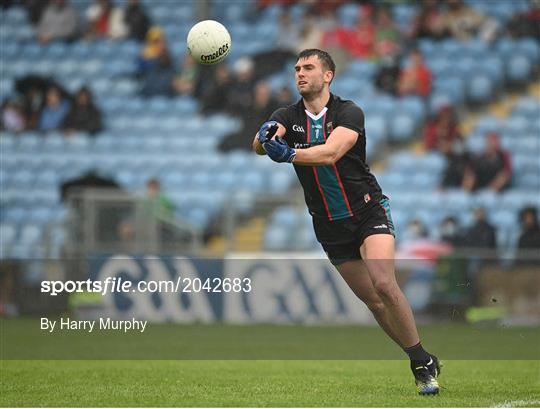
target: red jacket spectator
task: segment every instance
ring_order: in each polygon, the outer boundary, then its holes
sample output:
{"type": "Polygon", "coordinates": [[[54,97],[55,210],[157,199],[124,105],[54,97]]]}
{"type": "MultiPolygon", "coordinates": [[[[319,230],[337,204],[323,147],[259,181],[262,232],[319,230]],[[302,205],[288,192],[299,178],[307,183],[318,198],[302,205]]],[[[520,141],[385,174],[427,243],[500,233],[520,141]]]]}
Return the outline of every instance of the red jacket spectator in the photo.
{"type": "Polygon", "coordinates": [[[360,58],[372,58],[374,51],[375,38],[376,32],[376,28],[372,20],[372,9],[366,7],[361,11],[355,28],[349,32],[349,34],[344,42],[344,47],[353,57],[360,58]]]}
{"type": "Polygon", "coordinates": [[[422,54],[419,50],[413,50],[410,55],[410,65],[401,71],[398,87],[399,93],[402,95],[418,95],[426,98],[431,92],[432,78],[431,72],[424,62],[422,54]]]}
{"type": "Polygon", "coordinates": [[[458,122],[453,107],[449,106],[444,106],[439,111],[436,117],[427,124],[424,133],[424,138],[425,148],[428,150],[439,150],[444,153],[446,153],[450,151],[455,141],[461,138],[458,122]]]}

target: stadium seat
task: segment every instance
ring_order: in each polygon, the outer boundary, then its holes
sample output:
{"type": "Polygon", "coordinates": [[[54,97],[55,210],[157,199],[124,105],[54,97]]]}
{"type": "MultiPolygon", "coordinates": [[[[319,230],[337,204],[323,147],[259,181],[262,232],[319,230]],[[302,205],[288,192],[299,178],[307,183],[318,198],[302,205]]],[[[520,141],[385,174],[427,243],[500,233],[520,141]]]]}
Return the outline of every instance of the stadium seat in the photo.
{"type": "Polygon", "coordinates": [[[379,141],[385,139],[387,135],[386,121],[383,116],[379,115],[368,115],[365,120],[366,136],[367,140],[373,139],[379,141]]]}
{"type": "Polygon", "coordinates": [[[517,54],[513,54],[507,62],[506,71],[507,78],[514,83],[525,83],[528,79],[531,73],[532,69],[532,65],[529,59],[525,55],[515,53],[517,54]]]}
{"type": "Polygon", "coordinates": [[[279,206],[273,213],[271,217],[271,223],[282,226],[287,226],[289,229],[294,230],[299,227],[301,218],[298,209],[294,207],[288,206],[279,206]]]}
{"type": "Polygon", "coordinates": [[[338,8],[337,13],[338,18],[341,25],[349,28],[355,25],[359,15],[360,9],[358,5],[354,4],[344,4],[338,8]]]}
{"type": "Polygon", "coordinates": [[[512,114],[513,115],[523,116],[531,120],[537,119],[540,115],[540,102],[536,98],[532,97],[523,97],[517,102],[513,109],[512,114]]]}
{"type": "Polygon", "coordinates": [[[471,102],[478,103],[486,103],[490,101],[493,96],[493,83],[491,79],[486,75],[476,74],[471,77],[467,88],[468,97],[471,102]]]}
{"type": "Polygon", "coordinates": [[[403,113],[399,113],[393,117],[390,128],[390,138],[395,141],[406,141],[411,139],[414,135],[416,125],[413,117],[407,114],[403,113]]]}
{"type": "Polygon", "coordinates": [[[285,227],[276,225],[272,225],[267,228],[265,233],[264,240],[264,249],[272,251],[279,251],[286,250],[289,245],[290,230],[285,227]]]}

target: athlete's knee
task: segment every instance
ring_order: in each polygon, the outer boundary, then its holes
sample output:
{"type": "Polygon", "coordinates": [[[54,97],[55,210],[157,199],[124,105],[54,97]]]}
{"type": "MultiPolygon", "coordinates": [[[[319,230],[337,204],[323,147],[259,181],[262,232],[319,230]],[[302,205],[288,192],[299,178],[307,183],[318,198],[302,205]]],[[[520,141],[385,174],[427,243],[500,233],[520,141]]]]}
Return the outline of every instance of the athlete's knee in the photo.
{"type": "Polygon", "coordinates": [[[391,301],[396,300],[399,295],[399,288],[395,280],[391,279],[382,279],[376,280],[373,284],[374,288],[377,293],[384,301],[389,300],[391,301]]]}

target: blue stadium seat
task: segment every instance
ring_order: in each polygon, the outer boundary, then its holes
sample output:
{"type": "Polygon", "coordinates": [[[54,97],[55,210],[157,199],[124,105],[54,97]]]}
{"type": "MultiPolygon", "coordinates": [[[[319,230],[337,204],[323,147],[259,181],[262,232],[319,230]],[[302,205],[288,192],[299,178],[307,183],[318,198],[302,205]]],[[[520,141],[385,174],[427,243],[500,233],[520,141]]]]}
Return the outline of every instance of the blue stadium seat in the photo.
{"type": "Polygon", "coordinates": [[[469,100],[475,103],[485,103],[489,102],[492,98],[494,93],[494,85],[492,80],[487,75],[479,74],[475,74],[470,78],[467,89],[468,96],[469,100]]]}
{"type": "Polygon", "coordinates": [[[387,122],[383,116],[374,114],[367,116],[365,120],[366,136],[367,140],[373,139],[379,141],[385,139],[387,135],[387,122]]]}
{"type": "Polygon", "coordinates": [[[500,210],[495,210],[489,215],[489,219],[497,228],[502,229],[507,229],[515,226],[519,224],[518,217],[518,212],[513,210],[507,209],[498,209],[500,210]]]}
{"type": "Polygon", "coordinates": [[[289,229],[293,230],[299,227],[301,218],[300,214],[297,208],[289,206],[279,206],[273,213],[271,217],[271,223],[281,226],[287,226],[289,229]]]}
{"type": "Polygon", "coordinates": [[[393,171],[386,172],[376,177],[383,190],[391,190],[393,191],[402,187],[407,180],[404,173],[400,172],[397,167],[392,167],[393,171]]]}
{"type": "Polygon", "coordinates": [[[522,38],[517,41],[517,50],[525,54],[532,64],[536,64],[540,58],[540,47],[537,41],[533,38],[522,38]]]}
{"type": "Polygon", "coordinates": [[[14,244],[17,239],[18,231],[17,225],[10,223],[3,223],[3,221],[0,225],[0,250],[2,254],[0,258],[3,258],[7,250],[14,244]]]}
{"type": "Polygon", "coordinates": [[[530,61],[526,56],[522,54],[514,53],[507,62],[506,71],[507,78],[512,82],[517,83],[523,83],[527,82],[531,73],[532,69],[532,65],[530,61]]]}
{"type": "Polygon", "coordinates": [[[39,243],[43,233],[41,226],[36,224],[25,224],[21,229],[19,238],[18,243],[24,246],[34,246],[39,243]]]}
{"type": "Polygon", "coordinates": [[[435,90],[429,98],[429,115],[434,115],[438,113],[442,107],[454,104],[453,100],[451,96],[445,92],[435,90]]]}
{"type": "Polygon", "coordinates": [[[516,104],[512,112],[512,115],[524,116],[531,120],[537,119],[540,115],[540,102],[536,98],[532,97],[522,97],[516,104]]]}
{"type": "Polygon", "coordinates": [[[361,79],[372,80],[375,74],[377,67],[375,63],[371,61],[361,60],[353,60],[349,65],[346,72],[348,76],[349,75],[358,78],[356,79],[361,79]]]}
{"type": "Polygon", "coordinates": [[[27,188],[33,185],[35,180],[35,174],[31,171],[27,169],[20,169],[12,174],[11,183],[19,188],[27,188]]]}
{"type": "Polygon", "coordinates": [[[8,223],[17,224],[24,222],[28,219],[28,211],[26,208],[18,207],[11,207],[2,212],[3,220],[8,223]]]}
{"type": "Polygon", "coordinates": [[[40,173],[36,175],[35,181],[36,185],[45,188],[55,188],[59,186],[60,182],[60,174],[56,170],[50,169],[43,169],[40,173]]]}
{"type": "Polygon", "coordinates": [[[346,27],[352,27],[356,24],[360,11],[360,7],[356,4],[344,4],[338,8],[337,13],[340,24],[346,27]]]}
{"type": "Polygon", "coordinates": [[[540,174],[536,171],[529,171],[522,174],[516,175],[515,180],[516,178],[516,187],[522,188],[529,189],[536,192],[540,192],[540,174]]]}
{"type": "Polygon", "coordinates": [[[471,205],[472,201],[471,195],[467,192],[459,189],[445,191],[443,195],[444,199],[442,203],[444,205],[444,209],[451,212],[463,212],[463,209],[469,209],[471,205]]]}
{"type": "Polygon", "coordinates": [[[425,104],[422,98],[413,96],[406,96],[399,99],[397,107],[398,112],[403,112],[413,117],[416,123],[422,121],[425,117],[425,104]]]}
{"type": "Polygon", "coordinates": [[[312,227],[306,227],[298,229],[293,235],[294,239],[293,245],[293,249],[299,251],[305,251],[317,249],[320,246],[315,235],[314,231],[312,227]]]}
{"type": "Polygon", "coordinates": [[[509,116],[503,124],[502,133],[510,135],[516,139],[528,134],[529,130],[529,121],[526,117],[518,116],[509,116]]]}
{"type": "Polygon", "coordinates": [[[408,151],[404,151],[397,153],[392,156],[391,165],[391,169],[396,171],[405,173],[413,171],[416,167],[418,158],[418,156],[408,151]]]}
{"type": "Polygon", "coordinates": [[[5,11],[4,18],[4,23],[18,26],[19,25],[23,25],[27,24],[27,12],[25,8],[21,6],[12,6],[5,11]]]}
{"type": "Polygon", "coordinates": [[[449,97],[451,101],[455,106],[463,102],[465,98],[465,82],[463,78],[468,78],[468,75],[461,77],[452,76],[448,76],[438,78],[435,84],[435,88],[434,92],[443,94],[449,97]]]}
{"type": "Polygon", "coordinates": [[[69,55],[70,47],[66,44],[62,42],[54,42],[43,46],[43,51],[46,57],[51,58],[57,59],[60,61],[69,55]]]}
{"type": "Polygon", "coordinates": [[[19,137],[17,147],[19,152],[35,153],[40,150],[43,140],[43,136],[36,133],[25,133],[19,137]]]}
{"type": "Polygon", "coordinates": [[[262,192],[266,186],[265,181],[265,177],[262,173],[249,172],[245,172],[239,176],[239,186],[250,191],[255,192],[262,192]]]}
{"type": "Polygon", "coordinates": [[[501,121],[497,118],[492,116],[483,116],[477,123],[475,127],[475,133],[479,134],[484,135],[489,132],[497,132],[501,130],[503,125],[501,121]]]}
{"type": "Polygon", "coordinates": [[[393,117],[390,128],[390,136],[392,140],[399,141],[406,141],[412,139],[416,128],[416,124],[413,117],[407,114],[403,113],[399,113],[393,117]]]}
{"type": "Polygon", "coordinates": [[[285,194],[289,190],[291,186],[296,180],[296,176],[293,169],[281,169],[273,170],[271,174],[272,176],[267,180],[267,184],[265,188],[269,193],[276,194],[285,194]]]}
{"type": "Polygon", "coordinates": [[[264,249],[271,251],[276,251],[287,250],[290,243],[290,230],[285,227],[277,225],[272,225],[267,228],[265,233],[264,240],[264,249]]]}
{"type": "Polygon", "coordinates": [[[476,67],[475,73],[480,73],[484,74],[488,76],[497,84],[502,82],[504,78],[504,65],[503,61],[500,57],[496,56],[490,56],[482,59],[482,64],[476,67]]]}

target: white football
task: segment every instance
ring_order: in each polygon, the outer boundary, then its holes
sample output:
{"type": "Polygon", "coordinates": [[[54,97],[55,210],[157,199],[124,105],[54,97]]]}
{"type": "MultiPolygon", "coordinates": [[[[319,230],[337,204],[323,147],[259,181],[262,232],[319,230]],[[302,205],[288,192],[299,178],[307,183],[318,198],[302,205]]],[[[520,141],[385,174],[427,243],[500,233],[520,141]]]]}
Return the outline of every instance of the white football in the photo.
{"type": "Polygon", "coordinates": [[[227,29],[219,22],[212,20],[204,20],[194,25],[189,32],[187,38],[187,47],[189,52],[195,60],[201,64],[207,65],[211,65],[219,63],[224,60],[231,50],[231,38],[227,29]]]}

